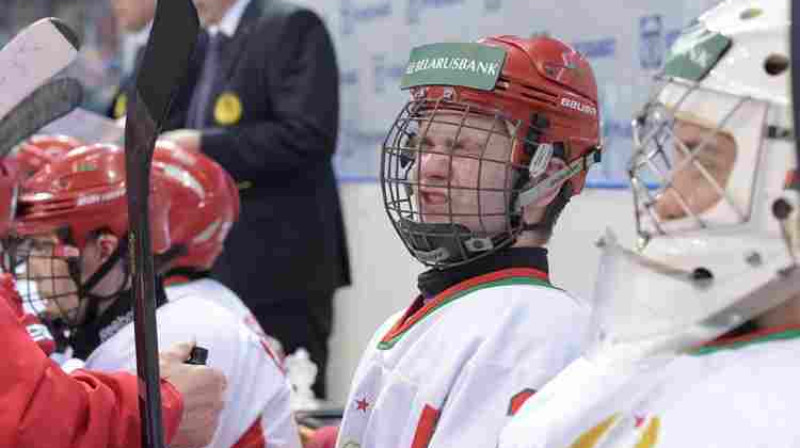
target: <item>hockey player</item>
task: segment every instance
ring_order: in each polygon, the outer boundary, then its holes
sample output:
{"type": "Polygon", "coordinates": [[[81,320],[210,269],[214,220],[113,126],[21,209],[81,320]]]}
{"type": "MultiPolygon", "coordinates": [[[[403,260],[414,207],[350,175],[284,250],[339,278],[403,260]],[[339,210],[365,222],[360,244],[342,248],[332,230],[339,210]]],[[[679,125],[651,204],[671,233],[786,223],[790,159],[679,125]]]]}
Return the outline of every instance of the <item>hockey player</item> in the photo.
{"type": "MultiPolygon", "coordinates": [[[[130,279],[126,256],[127,228],[123,150],[113,145],[91,145],[73,150],[47,166],[23,184],[16,229],[28,246],[27,265],[30,279],[36,283],[39,295],[46,301],[50,315],[67,321],[74,330],[71,340],[77,357],[86,357],[86,367],[103,371],[133,368],[135,360],[130,279]]],[[[223,370],[229,385],[219,427],[210,446],[294,447],[300,444],[289,406],[289,387],[278,366],[262,345],[260,338],[242,324],[230,312],[207,300],[178,301],[167,303],[163,287],[160,283],[157,288],[159,345],[178,340],[193,339],[209,350],[208,365],[223,370]]],[[[163,170],[153,170],[153,187],[155,194],[151,195],[151,233],[154,253],[158,259],[168,255],[169,233],[167,221],[172,203],[164,188],[163,170]]]]}
{"type": "Polygon", "coordinates": [[[169,222],[170,243],[176,255],[166,263],[164,275],[167,297],[170,301],[199,295],[229,310],[260,336],[267,338],[266,334],[242,300],[230,289],[210,277],[211,268],[224,247],[224,242],[230,229],[238,219],[240,202],[237,188],[232,178],[221,166],[204,154],[186,150],[172,141],[160,140],[155,146],[153,168],[163,173],[164,191],[171,199],[169,222]]]}
{"type": "Polygon", "coordinates": [[[357,368],[337,440],[338,447],[495,447],[500,429],[520,405],[578,354],[588,313],[586,305],[549,283],[546,245],[561,210],[583,187],[587,169],[599,159],[597,88],[589,63],[569,46],[551,37],[523,38],[499,35],[468,44],[440,44],[414,49],[402,85],[411,90],[411,99],[391,127],[382,150],[381,179],[387,213],[400,238],[413,256],[431,269],[418,277],[419,295],[405,312],[394,316],[377,330],[357,368]]]}
{"type": "MultiPolygon", "coordinates": [[[[0,276],[0,337],[3,341],[3,355],[0,359],[0,400],[4,404],[0,419],[0,446],[40,446],[74,448],[139,446],[141,433],[138,406],[138,379],[129,373],[107,374],[82,370],[68,376],[46,356],[52,348],[52,342],[34,316],[23,312],[22,302],[8,273],[0,276]]],[[[210,441],[216,427],[224,388],[224,377],[217,370],[203,366],[192,366],[183,364],[193,346],[181,344],[161,355],[163,418],[167,440],[174,447],[204,446],[210,441]]],[[[0,236],[7,233],[15,200],[16,178],[14,165],[3,159],[0,163],[0,218],[0,236]]]]}
{"type": "MultiPolygon", "coordinates": [[[[33,136],[16,147],[7,159],[5,163],[14,163],[21,180],[27,179],[46,164],[53,161],[70,150],[82,146],[83,142],[76,138],[65,135],[38,134],[33,136]]],[[[38,301],[29,301],[25,302],[26,311],[33,314],[38,314],[42,309],[42,303],[38,301]]],[[[31,287],[27,282],[17,280],[16,288],[27,293],[31,287]]],[[[63,353],[56,353],[53,358],[61,364],[66,358],[63,353]]],[[[11,269],[11,265],[5,268],[11,269]]]]}
{"type": "Polygon", "coordinates": [[[800,275],[796,255],[800,242],[798,163],[790,97],[789,1],[785,0],[731,0],[711,9],[680,35],[667,58],[654,95],[634,120],[635,150],[630,166],[640,247],[635,250],[624,249],[607,237],[597,296],[598,339],[591,350],[544,388],[537,400],[531,400],[503,432],[500,447],[719,447],[798,446],[800,428],[795,423],[800,405],[800,391],[796,386],[800,365],[796,361],[800,345],[800,275]],[[733,329],[737,336],[717,337],[733,329]]]}

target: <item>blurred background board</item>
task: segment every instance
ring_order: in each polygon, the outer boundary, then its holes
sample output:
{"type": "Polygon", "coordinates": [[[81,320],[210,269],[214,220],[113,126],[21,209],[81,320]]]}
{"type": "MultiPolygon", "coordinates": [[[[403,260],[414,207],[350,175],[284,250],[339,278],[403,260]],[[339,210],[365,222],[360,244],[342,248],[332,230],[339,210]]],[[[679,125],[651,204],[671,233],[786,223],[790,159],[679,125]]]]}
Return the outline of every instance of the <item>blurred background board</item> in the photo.
{"type": "Polygon", "coordinates": [[[341,73],[341,128],[337,164],[340,178],[346,181],[376,181],[379,152],[385,133],[406,99],[406,93],[399,90],[399,81],[404,72],[410,49],[420,44],[443,41],[471,41],[485,35],[504,34],[529,35],[548,34],[566,41],[588,57],[595,70],[599,88],[603,132],[606,148],[602,165],[590,174],[590,186],[612,188],[626,187],[624,171],[631,144],[631,114],[647,99],[649,78],[662,63],[667,48],[687,22],[717,1],[711,0],[607,0],[601,1],[563,0],[304,0],[304,5],[314,8],[324,16],[334,37],[341,73]]]}
{"type": "MultiPolygon", "coordinates": [[[[398,87],[411,48],[424,43],[443,41],[469,41],[491,34],[550,34],[571,43],[589,58],[596,72],[600,93],[602,128],[606,149],[602,165],[590,174],[590,187],[621,188],[627,186],[624,171],[631,144],[631,114],[646,100],[649,77],[661,65],[667,48],[682,27],[717,0],[610,0],[594,2],[574,0],[300,0],[303,4],[316,10],[324,17],[334,39],[340,70],[341,96],[341,125],[336,167],[340,179],[345,182],[376,181],[380,145],[390,124],[407,97],[398,87]]],[[[84,82],[87,88],[86,109],[102,111],[109,100],[119,79],[131,67],[133,56],[127,39],[118,33],[108,2],[88,0],[1,0],[3,13],[0,17],[0,43],[4,43],[20,28],[43,16],[58,16],[78,30],[84,42],[81,58],[68,72],[84,82]]]]}

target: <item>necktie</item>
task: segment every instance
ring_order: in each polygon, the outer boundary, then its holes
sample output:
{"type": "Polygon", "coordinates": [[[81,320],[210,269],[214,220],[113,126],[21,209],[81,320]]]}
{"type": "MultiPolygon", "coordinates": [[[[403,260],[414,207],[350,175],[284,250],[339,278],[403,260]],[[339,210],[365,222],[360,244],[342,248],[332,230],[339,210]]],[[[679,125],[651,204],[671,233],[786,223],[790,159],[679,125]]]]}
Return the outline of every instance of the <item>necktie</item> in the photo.
{"type": "Polygon", "coordinates": [[[222,32],[218,32],[209,36],[208,45],[205,58],[199,80],[193,92],[188,112],[187,127],[197,129],[204,127],[207,109],[209,105],[211,92],[218,72],[220,52],[226,38],[222,32]]]}

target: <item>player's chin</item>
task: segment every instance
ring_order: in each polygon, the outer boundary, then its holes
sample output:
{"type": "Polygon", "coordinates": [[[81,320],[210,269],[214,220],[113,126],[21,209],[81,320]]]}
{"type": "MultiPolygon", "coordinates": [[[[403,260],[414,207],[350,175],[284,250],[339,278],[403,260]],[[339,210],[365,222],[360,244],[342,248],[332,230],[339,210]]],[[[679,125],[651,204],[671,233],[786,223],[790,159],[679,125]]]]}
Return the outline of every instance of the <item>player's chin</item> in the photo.
{"type": "Polygon", "coordinates": [[[46,298],[46,295],[44,301],[46,305],[44,312],[45,316],[49,319],[64,319],[70,317],[78,307],[78,300],[77,296],[73,296],[54,298],[46,298]]]}
{"type": "Polygon", "coordinates": [[[45,319],[50,320],[54,320],[65,319],[67,315],[66,311],[59,308],[55,308],[50,306],[48,306],[44,311],[42,315],[45,319]]]}

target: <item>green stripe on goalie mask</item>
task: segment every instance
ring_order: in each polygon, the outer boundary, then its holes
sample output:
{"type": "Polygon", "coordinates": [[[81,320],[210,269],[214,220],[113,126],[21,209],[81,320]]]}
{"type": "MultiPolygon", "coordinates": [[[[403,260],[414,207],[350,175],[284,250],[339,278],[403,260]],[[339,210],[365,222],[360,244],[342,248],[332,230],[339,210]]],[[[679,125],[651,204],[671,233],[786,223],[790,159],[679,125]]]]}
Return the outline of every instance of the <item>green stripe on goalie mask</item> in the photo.
{"type": "Polygon", "coordinates": [[[670,49],[665,62],[664,71],[665,76],[685,79],[691,81],[697,82],[701,80],[714,68],[731,44],[731,39],[720,34],[708,30],[701,24],[697,24],[683,31],[670,49]]]}
{"type": "Polygon", "coordinates": [[[501,48],[497,48],[475,43],[439,43],[420,46],[413,49],[410,56],[406,71],[401,81],[401,89],[430,85],[443,85],[460,86],[489,91],[493,90],[502,70],[506,55],[506,51],[501,48]]]}

